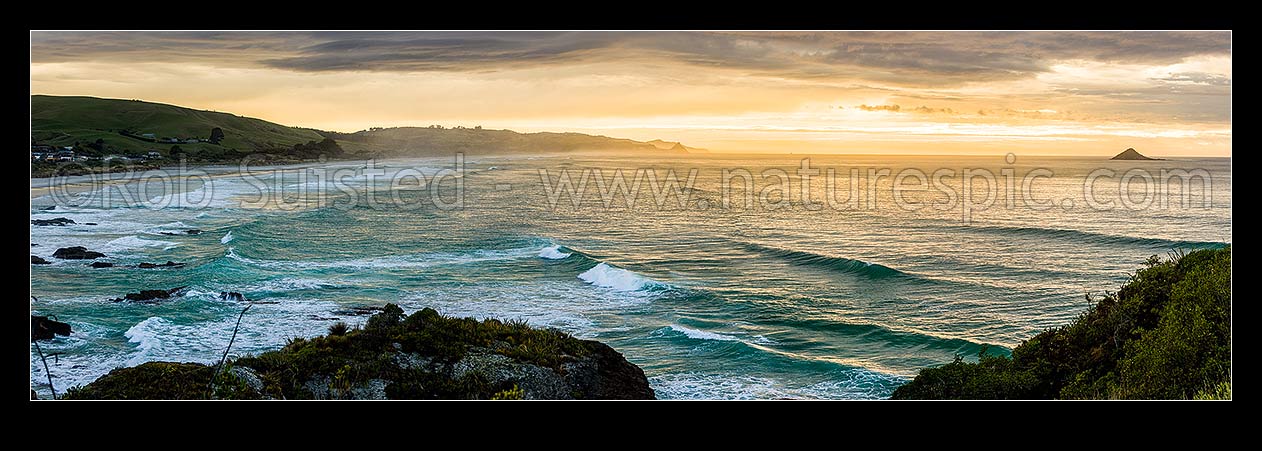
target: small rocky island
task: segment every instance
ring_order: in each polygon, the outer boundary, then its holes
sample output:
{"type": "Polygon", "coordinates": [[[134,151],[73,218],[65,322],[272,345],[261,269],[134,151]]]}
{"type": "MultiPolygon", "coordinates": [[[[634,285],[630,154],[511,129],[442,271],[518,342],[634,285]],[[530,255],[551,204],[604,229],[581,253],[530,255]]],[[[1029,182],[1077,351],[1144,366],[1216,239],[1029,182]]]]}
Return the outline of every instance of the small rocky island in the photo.
{"type": "Polygon", "coordinates": [[[1131,147],[1111,158],[1111,160],[1140,160],[1159,161],[1163,159],[1161,159],[1148,157],[1141,154],[1131,147]]]}
{"type": "Polygon", "coordinates": [[[535,329],[523,322],[446,317],[429,308],[407,315],[395,304],[388,304],[361,328],[350,328],[344,323],[333,324],[328,335],[307,339],[297,338],[281,349],[230,361],[221,369],[198,363],[150,362],[134,367],[116,369],[85,386],[70,389],[64,399],[655,399],[643,371],[609,346],[596,341],[578,339],[555,329],[535,329]]]}

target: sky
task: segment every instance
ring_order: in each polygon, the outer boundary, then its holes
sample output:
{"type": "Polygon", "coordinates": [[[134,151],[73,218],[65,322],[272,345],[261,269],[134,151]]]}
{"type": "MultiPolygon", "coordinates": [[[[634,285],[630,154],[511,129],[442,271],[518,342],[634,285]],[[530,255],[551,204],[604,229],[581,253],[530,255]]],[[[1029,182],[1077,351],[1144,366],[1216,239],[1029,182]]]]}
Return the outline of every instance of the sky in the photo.
{"type": "Polygon", "coordinates": [[[177,32],[31,31],[31,94],[72,95],[135,99],[234,113],[289,125],[348,132],[374,127],[456,125],[534,131],[570,131],[646,140],[661,138],[715,151],[742,152],[1071,155],[1112,155],[1130,147],[1152,156],[1231,156],[1231,33],[1226,31],[1050,32],[871,31],[867,32],[704,31],[583,32],[379,31],[183,31],[177,32]]]}

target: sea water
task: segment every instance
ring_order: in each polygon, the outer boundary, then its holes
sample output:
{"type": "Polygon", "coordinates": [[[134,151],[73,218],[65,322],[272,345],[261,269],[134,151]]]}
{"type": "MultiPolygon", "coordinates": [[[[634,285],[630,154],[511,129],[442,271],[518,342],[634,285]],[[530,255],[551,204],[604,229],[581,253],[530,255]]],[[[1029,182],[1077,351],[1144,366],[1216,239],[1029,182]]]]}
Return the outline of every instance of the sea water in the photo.
{"type": "MultiPolygon", "coordinates": [[[[1085,297],[1115,290],[1151,255],[1227,245],[1231,240],[1231,172],[1229,159],[1184,159],[1142,162],[1060,157],[706,156],[470,156],[326,164],[300,169],[193,177],[163,191],[139,182],[32,191],[31,219],[71,218],[74,226],[31,226],[31,253],[53,263],[31,266],[32,312],[71,323],[74,334],[41,343],[57,390],[90,382],[114,368],[152,361],[215,362],[225,350],[243,303],[219,299],[220,292],[234,291],[257,303],[244,317],[231,354],[253,354],[278,348],[291,338],[319,335],[338,320],[357,326],[367,320],[347,308],[397,303],[409,313],[428,306],[448,315],[521,320],[607,343],[643,369],[659,398],[884,398],[922,368],[976,355],[984,345],[1001,354],[1042,330],[1066,323],[1092,303],[1085,297]],[[129,292],[189,286],[184,297],[151,305],[108,302],[129,292]],[[87,261],[52,259],[54,250],[73,245],[103,252],[116,267],[92,269],[87,261]],[[1206,174],[1182,197],[1179,180],[1162,184],[1162,173],[1206,174]],[[184,262],[181,268],[137,269],[130,264],[184,262]],[[338,185],[302,173],[341,171],[338,185]],[[635,182],[641,181],[633,206],[618,191],[635,182]],[[562,182],[568,176],[575,191],[587,180],[577,204],[562,182]]],[[[49,394],[44,366],[32,345],[30,383],[43,397],[49,394]]]]}

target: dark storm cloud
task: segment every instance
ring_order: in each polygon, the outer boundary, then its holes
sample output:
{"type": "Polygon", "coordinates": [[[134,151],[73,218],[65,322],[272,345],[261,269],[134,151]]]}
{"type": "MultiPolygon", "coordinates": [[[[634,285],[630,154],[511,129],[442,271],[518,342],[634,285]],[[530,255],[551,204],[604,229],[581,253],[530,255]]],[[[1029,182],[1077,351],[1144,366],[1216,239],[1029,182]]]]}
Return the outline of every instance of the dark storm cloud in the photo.
{"type": "Polygon", "coordinates": [[[701,68],[718,68],[807,80],[849,78],[898,83],[933,84],[1026,77],[1046,70],[1054,61],[1071,60],[1130,63],[1169,64],[1194,55],[1230,54],[1230,32],[51,32],[31,32],[32,62],[94,61],[177,62],[191,61],[234,66],[269,67],[302,72],[344,71],[418,72],[429,71],[481,71],[588,62],[674,63],[701,68]]]}

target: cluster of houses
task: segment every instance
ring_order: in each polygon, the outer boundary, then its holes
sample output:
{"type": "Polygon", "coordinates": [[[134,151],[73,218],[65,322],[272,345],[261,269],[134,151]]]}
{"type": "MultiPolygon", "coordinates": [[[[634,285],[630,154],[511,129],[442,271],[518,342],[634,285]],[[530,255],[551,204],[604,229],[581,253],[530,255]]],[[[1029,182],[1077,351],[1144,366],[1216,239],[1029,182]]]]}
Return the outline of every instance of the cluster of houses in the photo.
{"type": "Polygon", "coordinates": [[[105,161],[119,161],[123,162],[134,161],[144,161],[164,158],[159,151],[151,150],[141,156],[135,157],[131,157],[120,155],[110,155],[103,157],[97,157],[76,153],[71,146],[59,147],[40,145],[33,145],[31,151],[31,161],[60,162],[86,161],[98,159],[105,161]]]}

